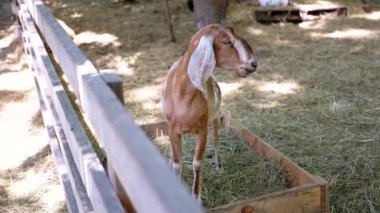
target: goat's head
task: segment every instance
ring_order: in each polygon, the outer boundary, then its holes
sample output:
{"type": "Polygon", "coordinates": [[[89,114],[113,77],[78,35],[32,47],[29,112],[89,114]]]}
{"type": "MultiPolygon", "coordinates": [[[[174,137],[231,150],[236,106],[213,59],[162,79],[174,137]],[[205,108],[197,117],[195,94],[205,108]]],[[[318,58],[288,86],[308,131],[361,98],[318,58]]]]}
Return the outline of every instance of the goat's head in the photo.
{"type": "Polygon", "coordinates": [[[189,75],[193,83],[200,85],[211,75],[215,67],[215,66],[224,69],[234,71],[239,77],[246,77],[252,72],[256,71],[257,66],[257,62],[252,50],[248,43],[244,39],[237,35],[233,28],[229,26],[224,27],[220,25],[214,24],[213,25],[209,25],[200,30],[197,34],[194,35],[190,44],[188,51],[191,55],[188,69],[189,75]]]}

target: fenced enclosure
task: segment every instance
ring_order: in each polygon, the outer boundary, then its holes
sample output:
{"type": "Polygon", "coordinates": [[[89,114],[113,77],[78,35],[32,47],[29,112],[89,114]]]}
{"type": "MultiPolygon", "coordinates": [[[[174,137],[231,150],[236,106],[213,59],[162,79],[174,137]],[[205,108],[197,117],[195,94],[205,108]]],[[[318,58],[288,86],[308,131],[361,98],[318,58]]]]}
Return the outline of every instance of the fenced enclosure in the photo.
{"type": "MultiPolygon", "coordinates": [[[[124,211],[115,191],[93,148],[84,128],[72,105],[57,73],[57,68],[52,60],[58,63],[77,98],[82,111],[93,133],[106,152],[108,164],[116,174],[134,209],[138,212],[149,212],[153,209],[157,212],[200,212],[205,211],[191,196],[185,185],[170,171],[166,162],[152,144],[143,131],[134,122],[118,98],[112,91],[105,80],[93,65],[72,41],[41,1],[18,1],[19,7],[19,15],[22,26],[22,37],[28,58],[29,66],[35,76],[36,87],[38,91],[45,125],[50,137],[50,143],[62,184],[65,188],[69,212],[120,212],[124,211]],[[48,55],[51,49],[53,55],[48,55]]],[[[210,210],[212,212],[244,212],[265,211],[276,212],[281,211],[285,201],[294,204],[294,210],[304,209],[308,212],[329,212],[329,201],[328,184],[322,179],[308,174],[289,159],[244,128],[231,120],[231,129],[245,140],[253,150],[264,156],[280,162],[290,174],[289,187],[286,191],[274,193],[234,204],[210,210]],[[261,206],[258,210],[255,206],[261,206]]],[[[148,125],[143,127],[149,135],[158,131],[165,132],[165,123],[148,125]]],[[[222,121],[228,118],[222,117],[222,121]]]]}
{"type": "Polygon", "coordinates": [[[28,58],[28,63],[35,76],[36,86],[38,90],[44,122],[49,134],[52,151],[55,159],[62,184],[65,188],[68,205],[68,209],[72,212],[120,212],[124,211],[110,182],[75,112],[44,46],[43,39],[51,50],[79,101],[82,110],[95,135],[102,145],[108,156],[107,160],[114,170],[123,187],[127,192],[134,209],[139,212],[146,212],[153,208],[158,212],[173,212],[177,209],[182,209],[186,212],[201,212],[202,208],[193,198],[180,180],[171,173],[167,164],[142,131],[133,121],[116,96],[107,85],[92,64],[72,41],[41,1],[18,1],[20,21],[22,25],[22,38],[28,58]]]}

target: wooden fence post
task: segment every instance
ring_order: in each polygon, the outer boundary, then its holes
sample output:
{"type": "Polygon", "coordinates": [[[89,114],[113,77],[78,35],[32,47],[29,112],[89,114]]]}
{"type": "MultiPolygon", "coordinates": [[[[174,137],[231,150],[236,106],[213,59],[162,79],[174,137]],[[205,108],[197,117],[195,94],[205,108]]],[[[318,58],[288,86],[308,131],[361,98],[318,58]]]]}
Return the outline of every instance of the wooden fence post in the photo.
{"type": "Polygon", "coordinates": [[[103,70],[99,70],[99,72],[102,78],[105,82],[111,89],[115,94],[124,106],[124,102],[123,89],[123,84],[122,80],[118,74],[112,69],[101,69],[103,70]]]}
{"type": "MultiPolygon", "coordinates": [[[[117,176],[115,171],[112,166],[111,162],[107,159],[107,170],[108,176],[112,185],[120,200],[126,212],[135,212],[134,208],[127,195],[122,186],[118,177],[117,176]]],[[[101,77],[114,93],[118,98],[123,105],[125,104],[124,97],[123,84],[122,80],[118,74],[112,69],[102,69],[104,70],[99,70],[99,73],[101,77]]]]}

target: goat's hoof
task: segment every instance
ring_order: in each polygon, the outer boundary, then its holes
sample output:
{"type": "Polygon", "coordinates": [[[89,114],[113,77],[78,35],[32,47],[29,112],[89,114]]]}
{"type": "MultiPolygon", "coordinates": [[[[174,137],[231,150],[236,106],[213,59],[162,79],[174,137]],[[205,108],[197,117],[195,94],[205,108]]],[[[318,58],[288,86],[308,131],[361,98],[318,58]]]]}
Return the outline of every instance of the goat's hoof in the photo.
{"type": "Polygon", "coordinates": [[[198,202],[199,203],[202,205],[202,203],[201,196],[199,195],[193,194],[193,196],[198,202]]]}

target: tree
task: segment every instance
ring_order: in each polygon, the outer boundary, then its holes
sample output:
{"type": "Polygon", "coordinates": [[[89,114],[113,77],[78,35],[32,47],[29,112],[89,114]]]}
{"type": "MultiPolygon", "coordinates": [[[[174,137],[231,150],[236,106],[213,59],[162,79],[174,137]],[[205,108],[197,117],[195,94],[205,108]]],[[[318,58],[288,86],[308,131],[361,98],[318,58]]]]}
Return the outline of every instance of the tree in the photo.
{"type": "Polygon", "coordinates": [[[194,8],[194,16],[196,24],[196,29],[200,29],[207,25],[215,23],[221,23],[222,18],[224,18],[226,9],[227,7],[227,0],[193,0],[194,8]]]}

